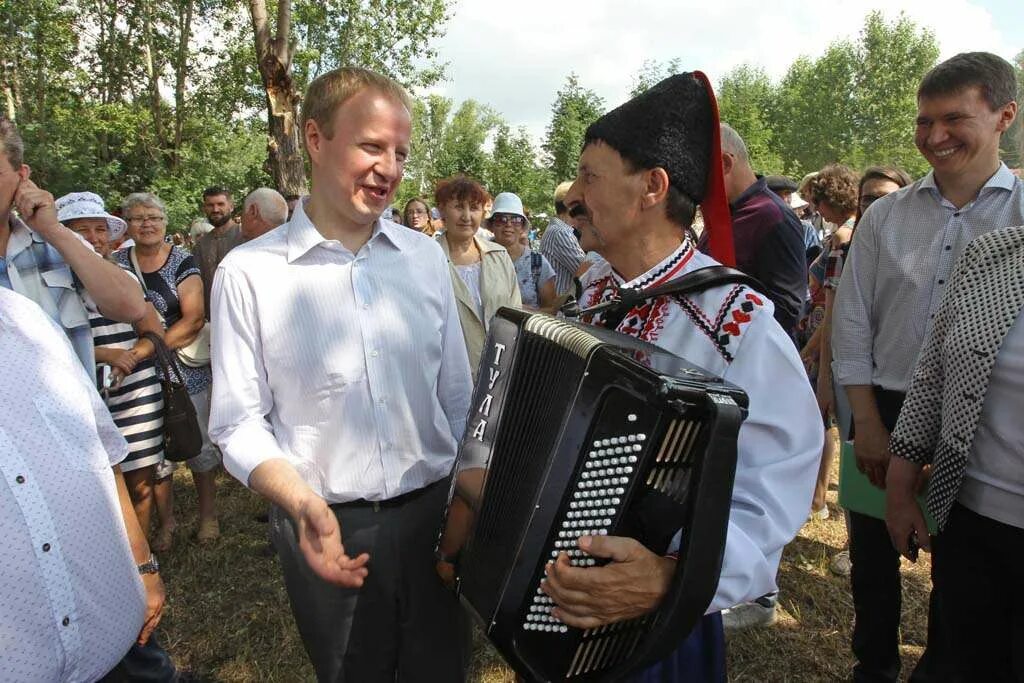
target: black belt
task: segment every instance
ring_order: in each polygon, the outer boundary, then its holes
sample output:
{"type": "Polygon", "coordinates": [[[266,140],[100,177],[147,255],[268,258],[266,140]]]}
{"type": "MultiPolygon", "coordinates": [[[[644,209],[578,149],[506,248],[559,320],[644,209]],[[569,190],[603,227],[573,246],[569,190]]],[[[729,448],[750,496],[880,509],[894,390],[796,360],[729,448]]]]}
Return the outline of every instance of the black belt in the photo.
{"type": "Polygon", "coordinates": [[[399,507],[412,502],[416,500],[437,487],[446,483],[449,479],[445,478],[421,488],[386,500],[372,501],[361,499],[340,503],[329,504],[331,508],[352,509],[360,509],[371,508],[375,511],[382,509],[399,507]]]}

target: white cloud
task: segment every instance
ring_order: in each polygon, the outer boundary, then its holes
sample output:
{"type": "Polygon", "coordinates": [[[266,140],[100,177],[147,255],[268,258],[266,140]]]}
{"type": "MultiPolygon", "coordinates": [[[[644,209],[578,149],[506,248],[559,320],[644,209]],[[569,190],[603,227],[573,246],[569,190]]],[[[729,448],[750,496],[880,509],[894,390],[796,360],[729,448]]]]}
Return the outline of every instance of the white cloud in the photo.
{"type": "Polygon", "coordinates": [[[995,16],[975,0],[872,0],[868,2],[825,0],[720,0],[716,3],[672,0],[648,0],[644,2],[560,0],[461,0],[456,4],[446,37],[438,45],[441,59],[449,62],[448,80],[435,89],[459,102],[470,97],[491,106],[514,126],[525,126],[538,142],[543,136],[555,95],[569,73],[575,70],[584,86],[594,90],[612,107],[624,101],[644,60],[652,59],[664,62],[678,56],[686,69],[702,69],[714,80],[744,61],[763,66],[774,79],[782,76],[792,61],[801,54],[819,56],[831,41],[857,35],[867,12],[878,8],[890,19],[904,11],[913,21],[936,32],[943,58],[965,50],[989,50],[1010,58],[1024,46],[1024,32],[1012,18],[995,16]]]}

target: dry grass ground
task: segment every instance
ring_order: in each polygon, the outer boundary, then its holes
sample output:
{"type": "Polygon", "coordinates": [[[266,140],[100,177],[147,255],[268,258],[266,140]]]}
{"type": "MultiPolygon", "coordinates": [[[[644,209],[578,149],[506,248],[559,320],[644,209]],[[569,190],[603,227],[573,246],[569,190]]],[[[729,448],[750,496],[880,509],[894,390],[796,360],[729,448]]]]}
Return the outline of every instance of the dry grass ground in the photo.
{"type": "MultiPolygon", "coordinates": [[[[194,541],[195,498],[188,471],[180,469],[175,478],[179,526],[173,550],[160,557],[169,596],[162,627],[163,641],[179,666],[205,681],[310,681],[314,678],[292,620],[277,560],[264,554],[267,526],[254,520],[266,507],[259,499],[225,474],[220,477],[218,499],[221,509],[222,538],[213,547],[201,548],[194,541]]],[[[845,544],[846,531],[832,491],[830,495],[831,518],[807,524],[784,554],[779,579],[781,589],[779,621],[773,628],[733,635],[728,642],[729,674],[732,681],[819,681],[848,679],[853,662],[848,645],[853,616],[848,581],[829,574],[828,559],[845,544]]],[[[904,562],[903,671],[909,671],[922,649],[926,625],[929,559],[926,554],[917,566],[904,562]]],[[[471,681],[495,683],[515,680],[483,638],[477,638],[471,681]]]]}

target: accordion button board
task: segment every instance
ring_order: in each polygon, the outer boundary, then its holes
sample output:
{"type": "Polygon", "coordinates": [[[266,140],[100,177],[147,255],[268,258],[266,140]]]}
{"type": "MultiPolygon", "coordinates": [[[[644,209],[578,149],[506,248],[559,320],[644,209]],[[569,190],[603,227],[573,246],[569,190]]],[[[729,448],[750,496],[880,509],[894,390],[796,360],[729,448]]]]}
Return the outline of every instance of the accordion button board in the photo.
{"type": "Polygon", "coordinates": [[[456,589],[502,655],[526,681],[612,681],[668,653],[696,624],[712,598],[721,564],[735,464],[735,440],[745,412],[746,396],[740,390],[662,350],[624,335],[572,324],[546,316],[502,309],[492,322],[464,438],[455,467],[447,516],[439,545],[446,554],[458,553],[456,589]],[[541,590],[546,564],[564,553],[574,566],[598,567],[607,561],[584,554],[577,541],[583,535],[629,536],[660,555],[677,544],[680,558],[669,594],[658,609],[640,618],[585,630],[569,627],[551,615],[555,602],[541,590]]]}

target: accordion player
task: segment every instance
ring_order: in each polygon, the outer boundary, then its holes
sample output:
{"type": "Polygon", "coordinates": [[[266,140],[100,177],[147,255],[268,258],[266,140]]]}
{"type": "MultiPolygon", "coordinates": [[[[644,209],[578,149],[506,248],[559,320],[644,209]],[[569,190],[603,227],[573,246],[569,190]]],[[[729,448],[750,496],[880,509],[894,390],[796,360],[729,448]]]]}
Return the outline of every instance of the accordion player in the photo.
{"type": "Polygon", "coordinates": [[[504,308],[493,319],[481,362],[466,430],[457,457],[439,552],[458,558],[453,586],[510,666],[529,680],[614,680],[668,654],[703,616],[714,594],[722,562],[737,455],[737,433],[746,414],[747,398],[742,390],[660,348],[618,332],[567,322],[547,315],[504,308]],[[540,589],[546,563],[565,551],[574,565],[589,567],[604,561],[585,555],[575,544],[580,535],[630,536],[660,554],[679,537],[679,559],[671,586],[658,609],[639,618],[585,630],[568,627],[550,615],[554,602],[540,589]]]}

